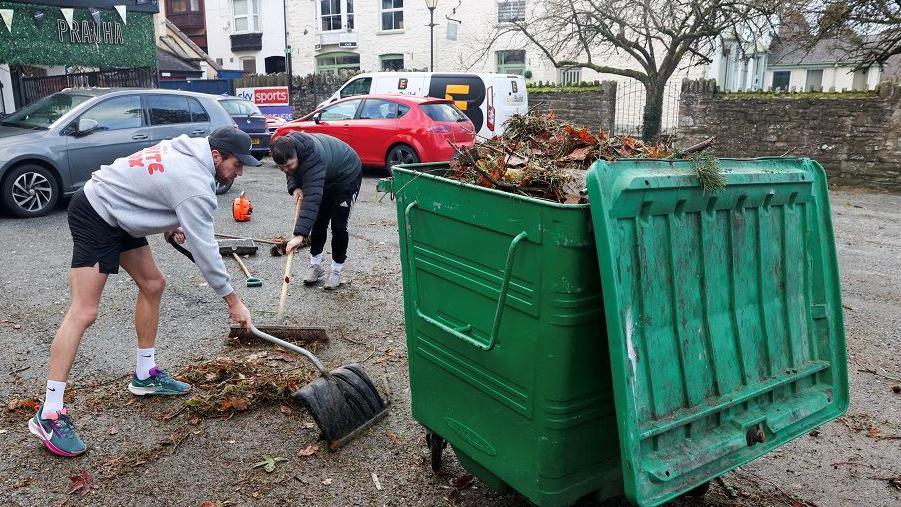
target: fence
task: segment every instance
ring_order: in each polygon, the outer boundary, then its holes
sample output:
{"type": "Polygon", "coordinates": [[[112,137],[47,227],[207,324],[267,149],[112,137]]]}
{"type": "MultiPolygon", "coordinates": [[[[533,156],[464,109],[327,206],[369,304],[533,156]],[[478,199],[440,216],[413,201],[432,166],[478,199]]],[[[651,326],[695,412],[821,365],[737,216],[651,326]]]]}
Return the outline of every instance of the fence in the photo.
{"type": "Polygon", "coordinates": [[[183,90],[218,95],[230,95],[234,93],[231,79],[193,79],[189,80],[162,80],[158,83],[160,88],[176,90],[183,90]]]}
{"type": "Polygon", "coordinates": [[[31,78],[23,78],[21,82],[21,88],[23,104],[28,104],[44,97],[68,88],[99,87],[131,87],[156,88],[158,83],[157,68],[136,68],[134,69],[121,69],[31,78]]]}
{"type": "MultiPolygon", "coordinates": [[[[628,79],[618,82],[616,99],[615,134],[625,134],[640,135],[642,126],[646,100],[646,93],[644,85],[640,81],[628,79]]],[[[668,136],[675,135],[678,128],[679,100],[682,84],[679,79],[666,85],[663,98],[661,134],[668,136]]]]}

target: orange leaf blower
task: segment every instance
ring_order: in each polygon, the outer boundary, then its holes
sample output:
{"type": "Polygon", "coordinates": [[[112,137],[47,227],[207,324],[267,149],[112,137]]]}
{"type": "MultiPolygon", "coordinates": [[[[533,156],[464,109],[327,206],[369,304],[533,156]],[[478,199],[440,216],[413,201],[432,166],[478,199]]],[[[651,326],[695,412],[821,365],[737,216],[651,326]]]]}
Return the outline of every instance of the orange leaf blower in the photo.
{"type": "Polygon", "coordinates": [[[253,207],[250,201],[246,198],[245,193],[242,191],[238,197],[234,199],[232,212],[234,219],[239,222],[249,221],[253,212],[253,207]]]}

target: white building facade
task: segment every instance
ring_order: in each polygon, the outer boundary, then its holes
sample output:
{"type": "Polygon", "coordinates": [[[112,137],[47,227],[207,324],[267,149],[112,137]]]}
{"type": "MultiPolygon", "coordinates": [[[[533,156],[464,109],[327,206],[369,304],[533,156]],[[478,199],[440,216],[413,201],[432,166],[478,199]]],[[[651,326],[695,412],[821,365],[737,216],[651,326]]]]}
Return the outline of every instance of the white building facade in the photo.
{"type": "Polygon", "coordinates": [[[242,70],[251,74],[262,74],[285,72],[285,1],[290,4],[307,6],[313,4],[309,0],[205,0],[205,15],[207,38],[207,53],[225,70],[242,70]]]}
{"type": "MultiPolygon", "coordinates": [[[[345,70],[366,71],[400,70],[429,70],[431,65],[430,42],[430,15],[426,0],[287,0],[289,43],[292,48],[293,73],[301,75],[345,70]]],[[[438,0],[434,13],[434,71],[439,72],[494,72],[523,74],[530,80],[568,84],[605,79],[626,79],[610,75],[602,75],[587,69],[558,70],[536,47],[524,44],[513,37],[502,37],[487,49],[486,42],[495,28],[511,21],[522,20],[539,0],[438,0]]],[[[602,62],[610,65],[628,68],[638,68],[627,56],[602,62]]],[[[686,75],[703,76],[703,68],[695,68],[673,78],[680,81],[686,75]]]]}

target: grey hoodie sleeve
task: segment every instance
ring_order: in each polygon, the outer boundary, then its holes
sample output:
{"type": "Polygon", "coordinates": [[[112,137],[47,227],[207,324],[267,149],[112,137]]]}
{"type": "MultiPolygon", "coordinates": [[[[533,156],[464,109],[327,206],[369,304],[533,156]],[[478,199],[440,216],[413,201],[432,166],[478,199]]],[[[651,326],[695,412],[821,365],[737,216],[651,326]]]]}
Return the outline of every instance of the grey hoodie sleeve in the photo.
{"type": "Polygon", "coordinates": [[[221,297],[231,294],[234,290],[229,283],[230,279],[218,249],[218,244],[215,239],[213,225],[213,212],[216,207],[216,203],[210,196],[197,195],[187,198],[176,205],[175,210],[180,224],[185,233],[188,246],[194,257],[197,266],[211,288],[221,297]]]}

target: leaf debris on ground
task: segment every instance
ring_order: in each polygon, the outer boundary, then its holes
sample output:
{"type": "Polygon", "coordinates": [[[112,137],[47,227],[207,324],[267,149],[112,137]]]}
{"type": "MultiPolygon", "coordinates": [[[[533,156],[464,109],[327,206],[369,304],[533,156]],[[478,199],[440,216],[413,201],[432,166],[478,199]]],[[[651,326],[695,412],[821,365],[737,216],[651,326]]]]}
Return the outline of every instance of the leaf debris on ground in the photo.
{"type": "Polygon", "coordinates": [[[262,407],[281,407],[292,403],[291,394],[314,378],[312,370],[305,365],[296,368],[286,369],[284,359],[279,355],[271,355],[267,350],[247,355],[241,358],[220,357],[189,366],[180,372],[179,377],[192,384],[198,393],[184,402],[194,417],[225,417],[235,413],[262,407]]]}
{"type": "Polygon", "coordinates": [[[79,474],[75,475],[69,477],[70,483],[67,492],[69,494],[79,493],[83,496],[88,494],[92,489],[96,489],[97,485],[94,483],[94,479],[91,473],[86,470],[82,470],[79,474]]]}

